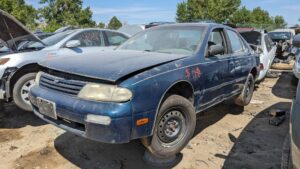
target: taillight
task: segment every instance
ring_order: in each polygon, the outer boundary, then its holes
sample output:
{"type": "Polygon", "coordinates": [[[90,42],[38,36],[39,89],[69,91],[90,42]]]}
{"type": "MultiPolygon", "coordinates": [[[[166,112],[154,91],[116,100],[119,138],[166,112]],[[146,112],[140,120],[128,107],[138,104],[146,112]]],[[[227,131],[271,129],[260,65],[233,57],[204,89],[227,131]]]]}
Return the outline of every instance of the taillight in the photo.
{"type": "Polygon", "coordinates": [[[264,66],[261,62],[259,65],[260,70],[264,70],[264,66]]]}

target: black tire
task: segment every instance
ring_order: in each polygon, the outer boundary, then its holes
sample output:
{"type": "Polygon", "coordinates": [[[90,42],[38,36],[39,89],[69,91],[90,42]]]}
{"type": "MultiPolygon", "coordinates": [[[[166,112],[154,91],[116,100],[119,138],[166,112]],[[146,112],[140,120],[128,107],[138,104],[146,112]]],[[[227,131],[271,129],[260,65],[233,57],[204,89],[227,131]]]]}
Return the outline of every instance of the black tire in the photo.
{"type": "Polygon", "coordinates": [[[196,114],[193,106],[191,102],[187,99],[181,96],[177,95],[171,95],[164,101],[160,109],[157,117],[153,135],[151,138],[142,139],[142,142],[147,149],[155,156],[161,158],[167,158],[177,154],[185,147],[193,136],[196,124],[196,114]]]}
{"type": "MultiPolygon", "coordinates": [[[[22,87],[28,82],[35,79],[37,73],[28,73],[19,78],[15,84],[13,88],[13,99],[16,105],[21,109],[27,111],[32,111],[32,108],[29,102],[24,101],[26,100],[29,101],[28,98],[24,100],[22,97],[22,91],[22,87]]],[[[23,94],[27,94],[25,93],[23,93],[23,94]]],[[[28,92],[29,94],[29,89],[28,92]]]]}
{"type": "Polygon", "coordinates": [[[250,102],[252,98],[255,86],[255,83],[254,78],[252,74],[249,74],[247,78],[246,83],[244,85],[243,89],[241,93],[238,97],[235,98],[235,104],[241,106],[247,106],[250,102]]]}

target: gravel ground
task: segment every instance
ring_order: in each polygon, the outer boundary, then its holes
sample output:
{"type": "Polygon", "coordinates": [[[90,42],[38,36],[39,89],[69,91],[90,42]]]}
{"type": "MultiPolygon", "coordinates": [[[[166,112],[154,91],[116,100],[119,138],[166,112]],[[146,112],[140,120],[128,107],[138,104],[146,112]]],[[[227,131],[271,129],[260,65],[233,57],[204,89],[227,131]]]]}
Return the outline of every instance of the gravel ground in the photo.
{"type": "MultiPolygon", "coordinates": [[[[235,169],[239,168],[250,169],[273,169],[280,168],[281,160],[282,148],[285,136],[288,132],[288,116],[292,98],[294,98],[296,87],[291,85],[292,74],[285,73],[279,78],[267,79],[258,86],[256,90],[251,104],[244,108],[238,107],[228,103],[221,104],[198,115],[197,126],[194,137],[182,152],[182,157],[176,165],[168,168],[185,169],[235,169]],[[287,111],[286,119],[279,127],[269,125],[269,119],[268,112],[272,109],[281,109],[287,111]]],[[[144,148],[138,140],[127,144],[117,145],[103,144],[84,139],[45,123],[36,117],[31,113],[23,112],[16,108],[13,104],[5,105],[5,111],[0,112],[0,169],[9,169],[13,168],[18,169],[61,169],[76,168],[91,169],[95,168],[104,169],[137,169],[158,168],[147,165],[143,160],[144,148]]]]}

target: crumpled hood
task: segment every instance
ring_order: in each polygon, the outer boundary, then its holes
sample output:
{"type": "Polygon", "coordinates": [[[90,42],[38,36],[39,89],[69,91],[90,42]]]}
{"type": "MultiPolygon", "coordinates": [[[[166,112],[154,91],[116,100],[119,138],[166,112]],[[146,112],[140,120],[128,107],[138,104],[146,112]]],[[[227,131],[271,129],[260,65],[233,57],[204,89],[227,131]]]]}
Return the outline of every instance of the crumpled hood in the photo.
{"type": "Polygon", "coordinates": [[[154,66],[162,64],[179,59],[186,57],[185,55],[168,54],[149,52],[132,51],[122,50],[117,50],[115,51],[100,52],[97,54],[90,55],[88,56],[83,54],[83,55],[71,57],[65,57],[54,59],[50,61],[40,63],[41,66],[55,70],[87,77],[115,82],[119,79],[123,77],[139,71],[148,69],[154,66]]]}
{"type": "Polygon", "coordinates": [[[23,39],[34,41],[37,41],[43,43],[42,41],[27,29],[26,30],[25,26],[12,16],[6,12],[0,9],[0,39],[4,42],[5,42],[7,47],[13,50],[16,50],[16,46],[13,44],[16,43],[20,40],[23,39]]]}

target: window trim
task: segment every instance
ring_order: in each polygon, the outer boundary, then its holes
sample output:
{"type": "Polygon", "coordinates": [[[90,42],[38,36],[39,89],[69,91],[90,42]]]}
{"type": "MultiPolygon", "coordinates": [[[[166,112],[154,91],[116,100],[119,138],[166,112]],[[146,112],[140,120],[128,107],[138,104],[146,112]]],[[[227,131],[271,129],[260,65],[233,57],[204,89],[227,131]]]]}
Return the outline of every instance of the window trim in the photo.
{"type": "Polygon", "coordinates": [[[226,33],[228,37],[228,42],[230,45],[230,52],[231,52],[230,54],[234,55],[238,55],[247,53],[247,49],[245,45],[245,42],[243,42],[242,37],[239,33],[235,31],[230,29],[226,29],[226,33]],[[230,31],[235,34],[236,34],[239,39],[240,45],[241,43],[242,50],[237,52],[235,52],[233,51],[231,41],[229,35],[229,31],[230,31]]]}
{"type": "Polygon", "coordinates": [[[106,46],[113,46],[115,45],[111,45],[109,41],[109,39],[107,33],[110,32],[118,34],[123,37],[127,40],[130,38],[125,35],[119,32],[107,30],[108,31],[103,31],[104,35],[105,33],[105,38],[106,46]]]}
{"type": "Polygon", "coordinates": [[[229,55],[229,48],[228,41],[224,28],[215,28],[211,30],[209,34],[208,39],[206,43],[205,52],[205,58],[209,58],[214,56],[209,56],[208,53],[208,43],[211,36],[214,31],[216,30],[220,32],[223,40],[224,42],[225,47],[225,51],[223,55],[216,56],[219,57],[225,57],[229,55]]]}
{"type": "Polygon", "coordinates": [[[79,46],[79,48],[94,47],[104,47],[106,46],[105,42],[104,35],[101,30],[85,30],[78,32],[74,35],[72,36],[67,40],[66,41],[63,45],[64,48],[68,42],[75,39],[73,39],[73,38],[82,33],[93,31],[96,31],[100,33],[98,34],[102,37],[101,40],[101,44],[104,44],[100,46],[79,46]]]}

